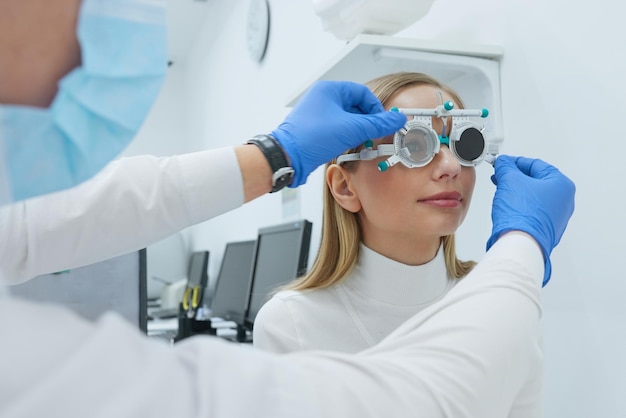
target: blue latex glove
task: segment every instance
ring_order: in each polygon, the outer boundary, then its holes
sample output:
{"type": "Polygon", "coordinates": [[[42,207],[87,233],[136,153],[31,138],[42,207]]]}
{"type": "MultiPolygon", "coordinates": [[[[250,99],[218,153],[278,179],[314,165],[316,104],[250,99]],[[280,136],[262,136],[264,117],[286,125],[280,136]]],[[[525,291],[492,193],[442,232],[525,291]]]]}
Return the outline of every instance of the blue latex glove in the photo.
{"type": "Polygon", "coordinates": [[[358,146],[370,139],[380,138],[391,134],[403,127],[406,122],[406,116],[398,112],[385,111],[379,100],[366,86],[352,82],[318,81],[305,94],[278,128],[270,134],[278,141],[288,155],[295,172],[294,180],[289,187],[296,187],[305,183],[309,174],[320,165],[332,160],[347,150],[358,146]]]}
{"type": "Polygon", "coordinates": [[[555,167],[541,160],[501,155],[495,161],[495,172],[491,179],[497,187],[493,201],[492,214],[493,229],[487,244],[487,251],[503,233],[514,230],[523,231],[531,235],[539,244],[544,255],[545,269],[543,287],[547,284],[551,275],[550,254],[559,242],[574,211],[575,184],[555,167]]]}

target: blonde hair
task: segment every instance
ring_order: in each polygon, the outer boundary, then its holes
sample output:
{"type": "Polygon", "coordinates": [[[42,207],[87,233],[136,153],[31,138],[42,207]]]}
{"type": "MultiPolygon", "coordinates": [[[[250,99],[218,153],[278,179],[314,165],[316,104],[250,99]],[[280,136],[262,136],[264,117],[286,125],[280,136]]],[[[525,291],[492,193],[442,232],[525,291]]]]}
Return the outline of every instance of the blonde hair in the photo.
{"type": "MultiPolygon", "coordinates": [[[[324,189],[323,215],[320,247],[316,258],[310,271],[303,276],[282,287],[282,290],[300,290],[322,288],[328,287],[342,280],[353,268],[358,258],[362,233],[356,214],[342,208],[335,200],[326,183],[324,189]]],[[[385,108],[396,93],[405,88],[416,85],[432,85],[446,92],[460,108],[464,107],[462,100],[454,90],[440,83],[435,79],[425,74],[410,72],[401,72],[380,77],[366,83],[370,89],[379,99],[385,108]]],[[[461,278],[468,274],[476,264],[474,261],[461,261],[456,257],[455,240],[454,233],[441,238],[443,244],[445,263],[449,276],[456,278],[461,278]]],[[[327,164],[326,169],[330,165],[336,163],[336,159],[327,164]]],[[[346,152],[352,153],[354,149],[346,152]]]]}

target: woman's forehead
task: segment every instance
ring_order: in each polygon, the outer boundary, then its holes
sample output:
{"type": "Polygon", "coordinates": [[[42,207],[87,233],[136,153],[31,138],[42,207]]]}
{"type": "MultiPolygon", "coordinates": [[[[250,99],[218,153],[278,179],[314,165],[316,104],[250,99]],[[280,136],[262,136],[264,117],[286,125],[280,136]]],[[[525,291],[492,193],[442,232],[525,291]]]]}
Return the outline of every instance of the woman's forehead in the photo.
{"type": "MultiPolygon", "coordinates": [[[[385,105],[386,108],[396,107],[401,108],[434,108],[440,104],[449,100],[454,101],[450,95],[443,90],[435,86],[429,85],[415,85],[402,88],[392,96],[385,105]]],[[[458,102],[454,104],[458,106],[458,102]]]]}

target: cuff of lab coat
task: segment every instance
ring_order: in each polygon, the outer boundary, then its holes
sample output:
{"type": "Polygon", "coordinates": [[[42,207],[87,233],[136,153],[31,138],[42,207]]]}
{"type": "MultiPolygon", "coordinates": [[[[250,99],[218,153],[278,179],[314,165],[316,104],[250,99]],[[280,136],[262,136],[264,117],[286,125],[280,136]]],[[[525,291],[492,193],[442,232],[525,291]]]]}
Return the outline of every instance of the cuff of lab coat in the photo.
{"type": "Polygon", "coordinates": [[[536,278],[536,283],[538,287],[542,286],[544,274],[544,261],[542,250],[538,243],[529,235],[520,231],[513,231],[503,234],[494,245],[494,253],[499,254],[502,258],[510,260],[510,264],[514,265],[516,262],[523,266],[529,272],[531,276],[536,278]]]}

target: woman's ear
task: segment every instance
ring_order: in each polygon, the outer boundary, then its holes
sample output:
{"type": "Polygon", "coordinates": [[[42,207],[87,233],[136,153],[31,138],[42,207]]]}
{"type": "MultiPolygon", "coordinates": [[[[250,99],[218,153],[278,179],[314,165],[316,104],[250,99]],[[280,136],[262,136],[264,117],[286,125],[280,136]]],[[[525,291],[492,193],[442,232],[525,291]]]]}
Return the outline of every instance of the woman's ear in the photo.
{"type": "Polygon", "coordinates": [[[327,185],[336,202],[347,211],[354,213],[358,212],[361,208],[361,204],[357,194],[352,185],[350,172],[340,165],[333,164],[328,167],[326,174],[326,179],[327,185]]]}

